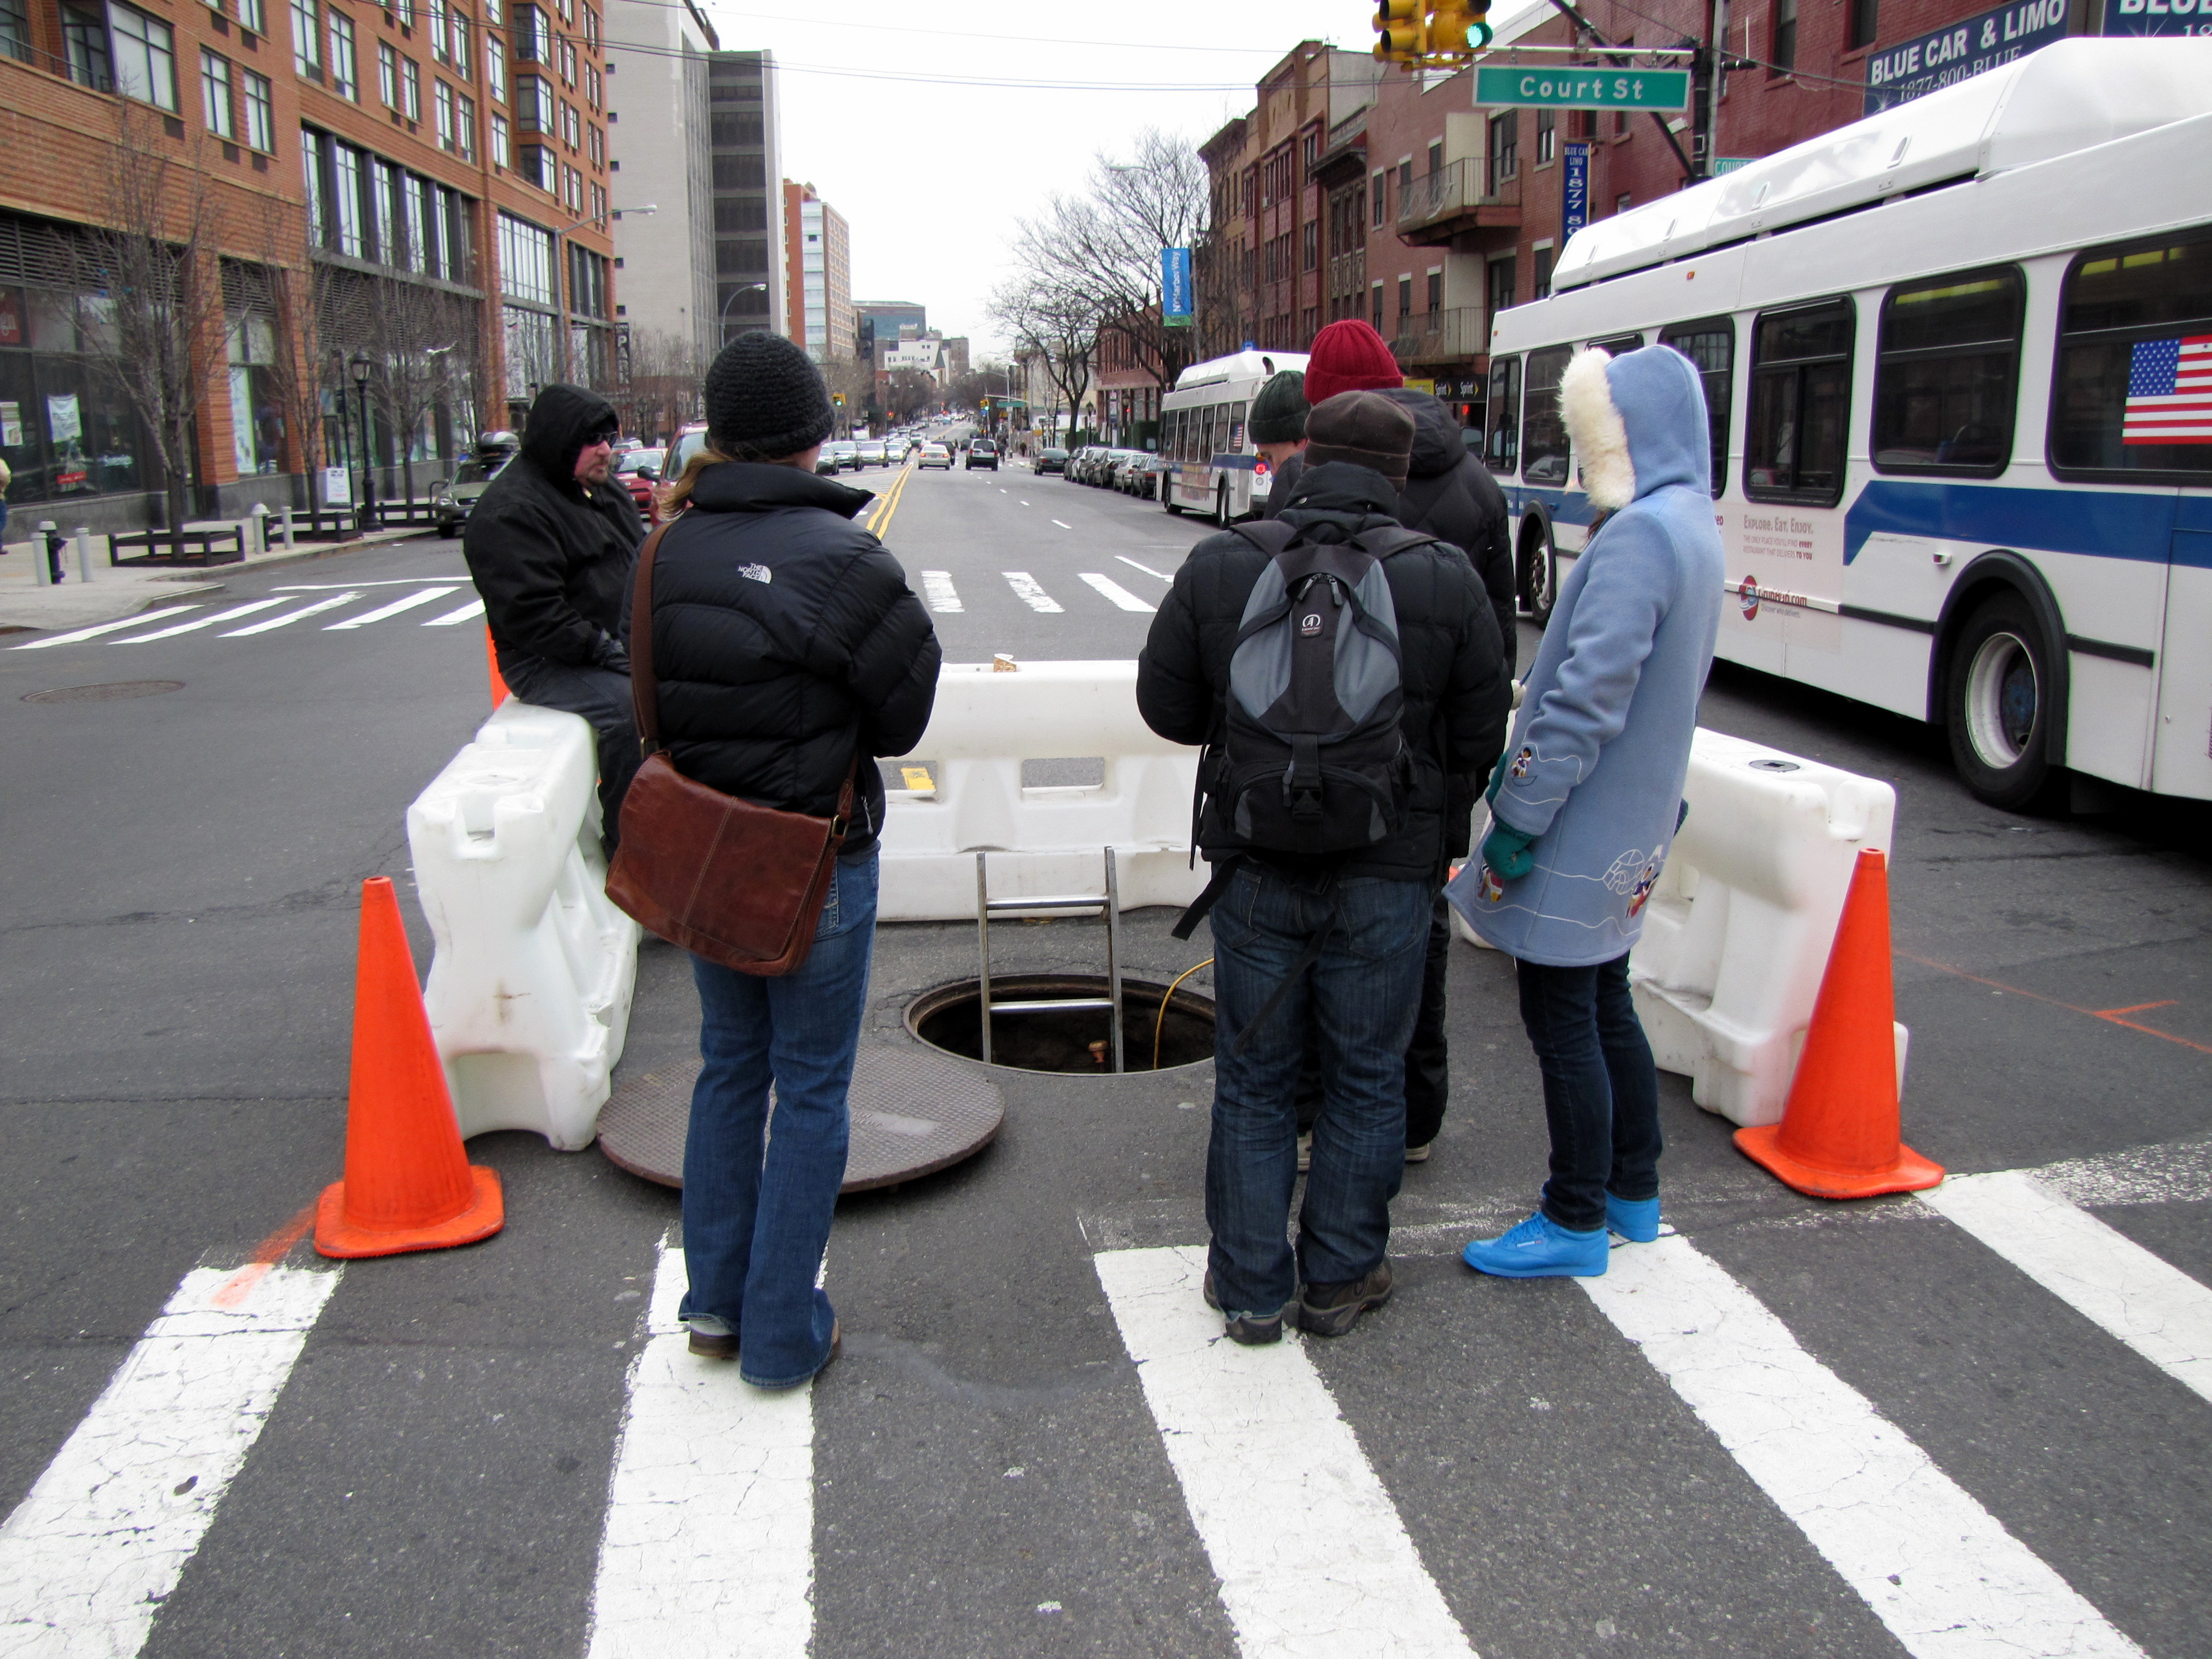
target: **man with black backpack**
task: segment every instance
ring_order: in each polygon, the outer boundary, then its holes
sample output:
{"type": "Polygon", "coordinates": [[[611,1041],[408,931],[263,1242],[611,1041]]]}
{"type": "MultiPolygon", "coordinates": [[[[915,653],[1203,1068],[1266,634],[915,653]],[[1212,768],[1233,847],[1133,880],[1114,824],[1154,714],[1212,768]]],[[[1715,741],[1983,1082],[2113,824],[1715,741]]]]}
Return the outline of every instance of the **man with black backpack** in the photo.
{"type": "Polygon", "coordinates": [[[1210,912],[1215,947],[1216,1086],[1205,1189],[1212,1242],[1206,1291],[1235,1341],[1275,1341],[1285,1312],[1313,1334],[1338,1335],[1389,1297],[1389,1205],[1403,1178],[1406,1053],[1419,1002],[1431,901],[1443,878],[1447,808],[1478,793],[1503,745],[1510,693],[1496,618],[1479,578],[1458,550],[1398,526],[1395,514],[1413,440],[1413,419],[1384,397],[1355,391],[1313,408],[1304,468],[1280,517],[1207,538],[1183,562],[1139,663],[1139,708],[1152,730],[1175,741],[1203,745],[1196,835],[1214,877],[1177,932],[1210,912]],[[1308,1027],[1319,1033],[1326,1082],[1295,1255],[1285,1237],[1297,1166],[1296,1089],[1308,1027]]]}

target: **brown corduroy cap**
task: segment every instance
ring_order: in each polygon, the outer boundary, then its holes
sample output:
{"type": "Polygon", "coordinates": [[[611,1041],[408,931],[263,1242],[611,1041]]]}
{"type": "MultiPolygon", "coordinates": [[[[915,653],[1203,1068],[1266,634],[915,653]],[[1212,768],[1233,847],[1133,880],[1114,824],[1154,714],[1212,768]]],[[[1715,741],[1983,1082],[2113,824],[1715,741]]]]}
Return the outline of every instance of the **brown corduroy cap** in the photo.
{"type": "Polygon", "coordinates": [[[1314,406],[1308,416],[1305,464],[1308,469],[1331,462],[1347,462],[1372,469],[1401,489],[1407,481],[1415,428],[1413,417],[1400,404],[1371,391],[1355,391],[1339,393],[1314,406]]]}

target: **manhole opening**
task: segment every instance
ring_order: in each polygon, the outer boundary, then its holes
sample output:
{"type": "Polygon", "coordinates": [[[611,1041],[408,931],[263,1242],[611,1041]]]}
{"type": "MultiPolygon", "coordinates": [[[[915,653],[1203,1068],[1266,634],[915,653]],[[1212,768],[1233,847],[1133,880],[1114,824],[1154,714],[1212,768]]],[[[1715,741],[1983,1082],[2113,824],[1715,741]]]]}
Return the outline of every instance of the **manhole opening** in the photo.
{"type": "Polygon", "coordinates": [[[133,699],[161,695],[183,690],[185,683],[170,680],[143,680],[61,688],[25,695],[21,700],[36,703],[53,703],[133,699]]]}
{"type": "MultiPolygon", "coordinates": [[[[1213,1057],[1214,1009],[1211,999],[1184,986],[1176,989],[1162,1018],[1163,984],[1123,978],[1121,988],[1126,1073],[1137,1073],[1191,1065],[1213,1057]],[[1153,1064],[1156,1031],[1158,1041],[1158,1067],[1153,1064]]],[[[1021,1070],[1072,1075],[1112,1076],[1108,1011],[1102,1008],[994,1016],[993,1064],[1021,1070]]],[[[981,1058],[979,981],[969,978],[926,991],[907,1006],[905,1024],[924,1043],[973,1060],[981,1058]]],[[[994,1003],[1064,997],[1104,998],[1109,986],[1103,975],[994,975],[991,981],[994,1003]]]]}

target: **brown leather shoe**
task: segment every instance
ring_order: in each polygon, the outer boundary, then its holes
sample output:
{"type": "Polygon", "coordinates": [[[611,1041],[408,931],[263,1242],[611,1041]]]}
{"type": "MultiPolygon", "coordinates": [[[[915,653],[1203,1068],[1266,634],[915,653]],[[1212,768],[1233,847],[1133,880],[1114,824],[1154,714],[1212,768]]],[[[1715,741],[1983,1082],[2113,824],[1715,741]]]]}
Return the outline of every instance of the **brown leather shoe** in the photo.
{"type": "Polygon", "coordinates": [[[716,1334],[702,1332],[695,1328],[689,1331],[688,1346],[690,1355],[717,1360],[736,1360],[739,1354],[739,1337],[734,1333],[716,1334]]]}
{"type": "Polygon", "coordinates": [[[1363,1313],[1385,1304],[1393,1292],[1391,1268],[1386,1261],[1360,1279],[1331,1284],[1309,1283],[1303,1288],[1295,1319],[1301,1330],[1322,1337],[1335,1337],[1347,1333],[1363,1313]]]}

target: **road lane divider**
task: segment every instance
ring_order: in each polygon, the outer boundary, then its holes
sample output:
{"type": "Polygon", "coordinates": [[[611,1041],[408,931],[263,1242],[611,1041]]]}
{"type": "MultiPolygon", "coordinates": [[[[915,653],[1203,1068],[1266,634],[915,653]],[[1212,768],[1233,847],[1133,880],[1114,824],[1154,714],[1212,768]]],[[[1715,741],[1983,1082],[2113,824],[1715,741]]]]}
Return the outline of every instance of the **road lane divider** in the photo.
{"type": "Polygon", "coordinates": [[[1125,555],[1115,555],[1116,559],[1148,575],[1164,582],[1172,583],[1174,578],[1166,573],[1162,573],[1125,555]]]}

